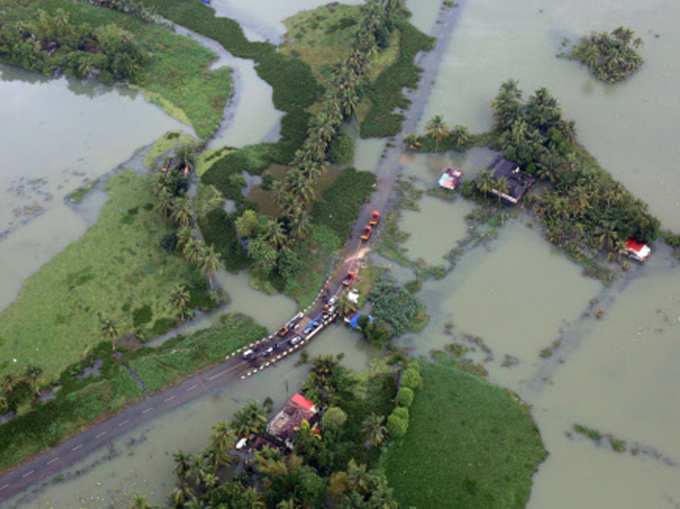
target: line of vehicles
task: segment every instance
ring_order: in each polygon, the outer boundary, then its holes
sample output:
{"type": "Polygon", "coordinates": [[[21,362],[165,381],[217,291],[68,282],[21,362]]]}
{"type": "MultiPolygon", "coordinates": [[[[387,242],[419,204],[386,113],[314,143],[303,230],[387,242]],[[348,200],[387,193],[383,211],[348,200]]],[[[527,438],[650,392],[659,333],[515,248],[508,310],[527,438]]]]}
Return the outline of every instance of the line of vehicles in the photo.
{"type": "MultiPolygon", "coordinates": [[[[271,340],[265,344],[257,347],[250,348],[242,353],[242,360],[256,364],[260,363],[279,352],[298,345],[306,338],[313,336],[317,331],[337,317],[336,306],[338,296],[334,294],[321,307],[319,315],[315,318],[308,317],[299,313],[283,326],[271,340]]],[[[380,223],[381,213],[375,209],[371,214],[369,222],[364,228],[360,237],[363,241],[369,240],[374,228],[380,223]]],[[[348,288],[352,285],[356,276],[356,271],[349,271],[341,282],[343,287],[348,288]]]]}

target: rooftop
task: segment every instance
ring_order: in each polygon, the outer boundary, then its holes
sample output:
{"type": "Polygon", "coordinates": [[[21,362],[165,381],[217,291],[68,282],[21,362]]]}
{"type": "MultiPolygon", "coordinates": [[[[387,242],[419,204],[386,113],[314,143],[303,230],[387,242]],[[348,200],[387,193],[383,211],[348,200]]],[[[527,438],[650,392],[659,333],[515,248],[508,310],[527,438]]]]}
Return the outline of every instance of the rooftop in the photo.
{"type": "Polygon", "coordinates": [[[295,428],[299,426],[303,420],[309,421],[317,412],[313,402],[301,395],[296,393],[276,415],[270,422],[267,427],[267,431],[285,442],[291,439],[295,433],[295,428]]]}
{"type": "MultiPolygon", "coordinates": [[[[496,181],[503,177],[507,180],[509,189],[507,193],[502,193],[501,198],[507,202],[514,204],[518,202],[535,182],[534,177],[520,170],[519,166],[515,163],[500,156],[497,156],[488,167],[488,170],[493,171],[493,176],[496,181]]],[[[492,193],[498,195],[497,189],[492,189],[492,193]]]]}

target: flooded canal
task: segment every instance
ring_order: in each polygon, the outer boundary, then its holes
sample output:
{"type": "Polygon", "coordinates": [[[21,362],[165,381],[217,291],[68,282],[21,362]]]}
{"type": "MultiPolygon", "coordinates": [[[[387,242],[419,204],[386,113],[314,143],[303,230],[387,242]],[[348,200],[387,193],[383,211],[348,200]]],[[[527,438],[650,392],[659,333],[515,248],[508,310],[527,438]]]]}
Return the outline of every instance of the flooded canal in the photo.
{"type": "MultiPolygon", "coordinates": [[[[535,476],[528,509],[588,507],[627,509],[680,507],[680,415],[676,393],[680,373],[680,265],[659,242],[646,266],[634,265],[608,288],[581,275],[581,269],[547,243],[531,216],[519,215],[498,228],[498,238],[467,250],[446,278],[426,281],[418,294],[432,319],[421,333],[404,335],[398,342],[422,356],[456,342],[476,350],[469,355],[489,372],[489,379],[514,391],[529,403],[550,455],[535,476]],[[625,441],[625,452],[615,452],[606,438],[596,442],[572,431],[577,423],[625,441]]],[[[568,118],[575,119],[579,139],[606,169],[649,205],[665,226],[680,232],[680,173],[675,169],[679,148],[671,139],[680,110],[677,92],[680,68],[674,52],[680,41],[674,22],[680,15],[680,4],[665,0],[604,2],[527,0],[521,3],[461,2],[461,15],[440,71],[433,92],[419,127],[435,114],[443,114],[449,125],[462,124],[477,132],[491,128],[490,102],[502,81],[513,76],[527,93],[545,85],[560,101],[568,118]],[[591,30],[610,30],[620,25],[631,25],[646,42],[641,52],[646,64],[629,80],[613,87],[596,82],[579,64],[556,58],[563,37],[573,40],[591,30]]],[[[1,240],[0,308],[12,300],[24,278],[83,232],[87,223],[63,205],[63,196],[85,179],[104,174],[136,149],[179,125],[156,108],[114,89],[43,79],[1,66],[0,93],[15,100],[0,104],[0,122],[5,114],[17,127],[0,140],[9,161],[0,175],[5,206],[0,211],[1,230],[14,220],[13,209],[37,202],[47,212],[1,240]],[[20,177],[46,180],[27,198],[15,191],[20,177]],[[32,151],[38,131],[45,149],[32,151]]],[[[67,508],[125,507],[134,492],[148,494],[154,503],[163,503],[173,486],[172,453],[178,446],[195,453],[207,443],[211,426],[251,399],[273,398],[277,407],[294,392],[307,371],[292,358],[243,382],[165,415],[113,443],[111,448],[66,471],[66,480],[13,500],[8,507],[67,508]]],[[[400,227],[410,233],[407,256],[436,264],[467,233],[463,218],[473,206],[459,197],[453,203],[425,195],[419,202],[420,211],[403,211],[400,227]]],[[[278,40],[285,31],[281,21],[298,10],[327,3],[315,0],[253,2],[212,0],[218,15],[239,18],[251,40],[278,40]]],[[[248,119],[228,124],[214,143],[246,144],[268,136],[278,121],[267,85],[243,68],[238,92],[244,104],[259,104],[248,119]]],[[[281,296],[265,296],[249,287],[247,275],[220,274],[219,279],[232,300],[226,310],[246,312],[272,330],[295,313],[295,303],[281,296]]],[[[423,187],[430,187],[445,167],[462,168],[467,179],[486,166],[494,154],[484,148],[462,154],[402,156],[403,172],[423,187]]],[[[309,355],[343,352],[348,365],[361,370],[377,352],[344,327],[331,327],[310,344],[309,355]]],[[[354,165],[360,169],[375,169],[385,145],[383,140],[359,140],[354,165]]],[[[440,1],[407,1],[419,29],[428,31],[436,22],[440,1]]],[[[392,266],[401,279],[412,279],[409,271],[392,266]]]]}

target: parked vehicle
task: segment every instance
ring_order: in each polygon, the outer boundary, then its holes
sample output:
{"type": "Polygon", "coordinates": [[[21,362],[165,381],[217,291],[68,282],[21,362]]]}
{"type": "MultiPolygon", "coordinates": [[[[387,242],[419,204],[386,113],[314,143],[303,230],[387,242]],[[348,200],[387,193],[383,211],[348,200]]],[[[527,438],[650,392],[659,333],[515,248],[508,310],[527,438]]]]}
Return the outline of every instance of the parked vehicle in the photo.
{"type": "Polygon", "coordinates": [[[255,359],[256,353],[253,349],[247,349],[242,355],[242,359],[247,361],[255,359]]]}
{"type": "Polygon", "coordinates": [[[361,233],[360,239],[366,241],[370,239],[372,232],[372,227],[368,224],[363,230],[362,235],[361,233]]]}
{"type": "Polygon", "coordinates": [[[286,335],[289,331],[290,330],[288,326],[283,326],[278,332],[278,336],[282,337],[286,335]]]}
{"type": "Polygon", "coordinates": [[[350,286],[355,278],[356,274],[355,272],[348,272],[344,279],[343,278],[342,284],[345,286],[350,286]]]}
{"type": "Polygon", "coordinates": [[[302,337],[299,335],[297,335],[295,336],[289,340],[289,344],[292,346],[294,346],[302,342],[302,337]]]}
{"type": "Polygon", "coordinates": [[[374,226],[376,226],[379,222],[381,217],[380,213],[377,210],[372,212],[370,222],[369,220],[369,225],[374,226]]]}
{"type": "Polygon", "coordinates": [[[272,354],[273,354],[276,349],[274,345],[268,347],[263,351],[260,354],[261,357],[267,357],[272,354]]]}

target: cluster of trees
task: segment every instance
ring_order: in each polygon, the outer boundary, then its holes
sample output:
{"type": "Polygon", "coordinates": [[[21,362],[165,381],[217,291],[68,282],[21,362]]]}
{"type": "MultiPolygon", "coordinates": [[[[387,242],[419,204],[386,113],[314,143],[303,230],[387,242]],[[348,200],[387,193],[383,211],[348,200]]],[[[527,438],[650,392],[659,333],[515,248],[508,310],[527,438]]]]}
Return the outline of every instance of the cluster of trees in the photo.
{"type": "MultiPolygon", "coordinates": [[[[162,217],[171,220],[177,229],[164,237],[161,243],[162,247],[170,252],[177,251],[181,252],[185,259],[199,268],[207,276],[212,288],[212,276],[221,266],[219,255],[213,245],[206,245],[202,238],[198,235],[194,219],[195,215],[192,201],[186,195],[189,185],[188,175],[194,165],[194,152],[192,147],[188,145],[182,145],[177,149],[173,158],[167,162],[165,169],[161,172],[157,173],[153,182],[153,191],[157,199],[156,208],[162,217]]],[[[187,293],[186,289],[176,288],[173,294],[173,299],[181,315],[185,312],[186,306],[182,307],[182,303],[186,300],[183,295],[187,293]]],[[[220,194],[215,192],[211,200],[203,204],[204,212],[220,206],[224,202],[220,194]]]]}
{"type": "Polygon", "coordinates": [[[80,78],[96,76],[105,83],[123,79],[134,82],[139,72],[150,58],[138,45],[131,34],[113,23],[95,29],[86,23],[75,24],[71,22],[67,13],[62,9],[58,9],[52,14],[40,9],[36,9],[20,19],[6,21],[0,25],[0,58],[21,67],[51,75],[63,73],[80,78]]]}
{"type": "Polygon", "coordinates": [[[418,323],[425,321],[426,317],[423,307],[416,297],[392,280],[384,279],[380,279],[375,286],[372,292],[368,295],[368,299],[373,305],[372,312],[377,318],[387,323],[395,335],[399,335],[406,331],[415,329],[418,323]]]}
{"type": "Polygon", "coordinates": [[[45,381],[42,368],[32,365],[28,365],[22,374],[9,373],[4,376],[0,390],[0,415],[10,411],[16,411],[19,406],[25,402],[38,396],[40,387],[45,381]]]}
{"type": "Polygon", "coordinates": [[[425,124],[426,136],[419,136],[413,133],[409,133],[405,135],[403,141],[405,146],[408,150],[415,151],[431,148],[431,142],[435,142],[434,151],[447,150],[466,150],[472,142],[472,138],[467,127],[461,125],[457,125],[451,130],[441,115],[436,115],[425,124]],[[425,143],[428,147],[422,147],[425,143]]]}
{"type": "Polygon", "coordinates": [[[633,237],[648,243],[654,241],[659,233],[659,220],[649,213],[647,205],[634,197],[605,171],[576,144],[573,122],[564,120],[558,103],[545,88],[538,89],[525,103],[515,80],[507,80],[502,86],[492,105],[494,110],[495,128],[499,147],[505,152],[505,156],[519,164],[524,169],[548,184],[548,189],[535,201],[535,210],[545,224],[548,238],[553,243],[575,249],[607,249],[614,252],[620,251],[626,238],[633,237]]]}
{"type": "Polygon", "coordinates": [[[642,58],[635,50],[643,44],[640,38],[636,38],[633,30],[629,28],[620,26],[611,32],[593,33],[587,37],[582,37],[577,45],[566,56],[572,60],[576,60],[586,65],[594,76],[603,81],[614,83],[622,80],[634,73],[643,62],[642,58]]]}
{"type": "MultiPolygon", "coordinates": [[[[400,414],[413,402],[413,393],[407,384],[418,386],[419,375],[415,366],[409,364],[402,375],[400,392],[395,394],[393,369],[385,364],[383,368],[361,376],[342,366],[339,357],[325,356],[313,359],[310,374],[304,385],[306,397],[311,398],[323,413],[321,420],[313,424],[303,420],[293,438],[294,452],[288,453],[283,449],[266,445],[253,452],[234,452],[235,443],[242,437],[248,437],[251,442],[257,436],[262,436],[275,443],[276,439],[266,434],[267,415],[271,410],[271,399],[261,406],[253,401],[237,412],[229,423],[221,422],[215,425],[209,446],[197,455],[190,455],[179,451],[174,455],[177,484],[171,496],[171,506],[179,508],[219,507],[229,509],[300,509],[308,507],[325,507],[343,509],[396,509],[397,505],[382,471],[378,469],[381,446],[389,436],[385,416],[375,413],[397,407],[396,414],[400,414]]],[[[151,508],[144,498],[138,495],[132,502],[130,508],[151,508]]]]}
{"type": "Polygon", "coordinates": [[[362,93],[362,83],[366,65],[370,59],[389,38],[389,32],[393,29],[390,19],[392,12],[399,7],[396,0],[367,0],[362,9],[360,28],[351,50],[346,59],[334,67],[319,111],[311,120],[307,135],[302,147],[297,150],[291,164],[292,168],[281,181],[275,182],[273,190],[275,200],[283,211],[282,222],[293,232],[305,231],[301,226],[308,214],[309,206],[315,198],[314,183],[327,169],[327,160],[332,143],[344,121],[353,116],[360,102],[362,93]]]}

